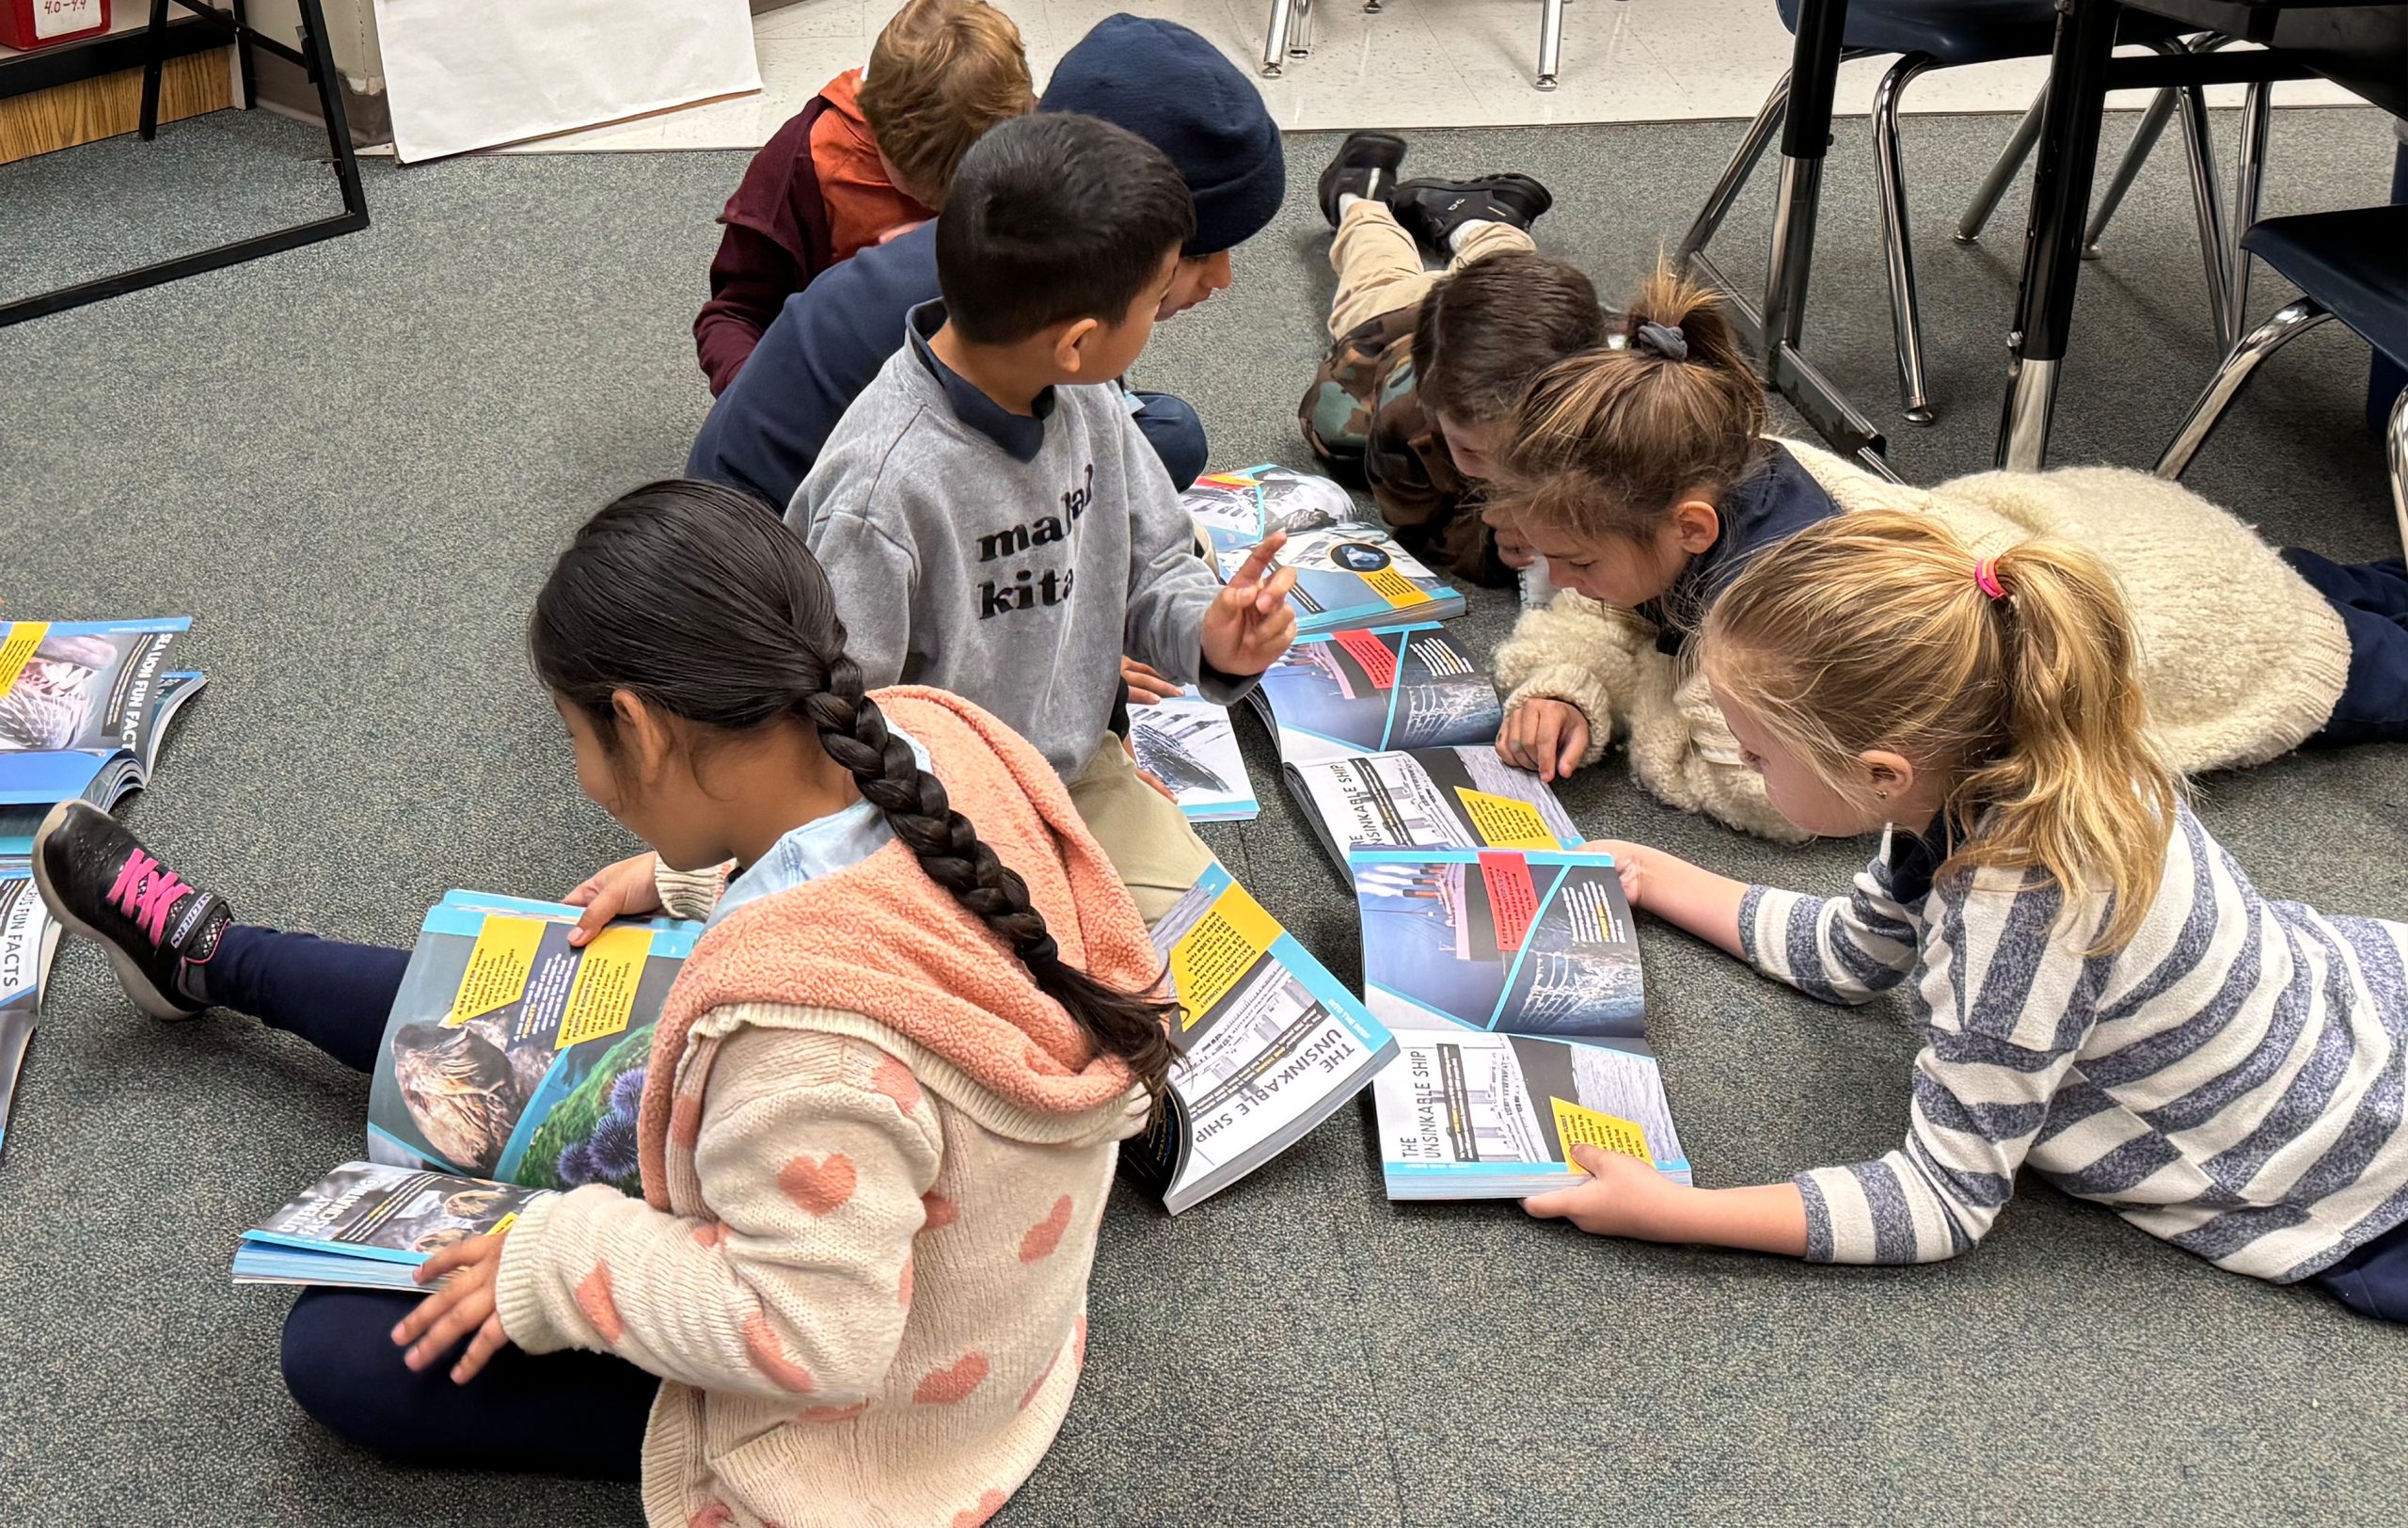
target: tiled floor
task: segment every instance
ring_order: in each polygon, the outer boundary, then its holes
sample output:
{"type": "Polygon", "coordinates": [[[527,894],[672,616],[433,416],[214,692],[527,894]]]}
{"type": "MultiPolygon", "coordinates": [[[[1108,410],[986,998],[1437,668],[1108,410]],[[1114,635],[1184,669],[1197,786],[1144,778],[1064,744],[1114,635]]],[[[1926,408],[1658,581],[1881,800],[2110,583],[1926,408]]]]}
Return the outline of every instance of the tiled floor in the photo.
{"type": "MultiPolygon", "coordinates": [[[[1533,88],[1541,0],[1388,0],[1379,15],[1364,15],[1357,0],[1319,0],[1310,56],[1288,61],[1281,78],[1258,80],[1283,128],[1480,126],[1751,117],[1789,58],[1791,40],[1769,0],[1570,0],[1557,91],[1533,88]]],[[[764,92],[529,144],[515,152],[755,148],[832,75],[863,61],[892,7],[888,0],[801,0],[755,19],[764,92]]],[[[1125,8],[1179,21],[1210,38],[1251,74],[1259,69],[1271,0],[996,0],[1020,24],[1038,79],[1100,18],[1125,8]]],[[[2027,105],[2046,74],[2043,59],[1945,71],[1924,76],[1906,97],[1909,110],[2004,112],[2027,105]]],[[[1839,108],[1861,114],[1886,60],[1861,60],[1844,69],[1839,108]]],[[[2348,96],[2319,82],[2279,87],[2282,104],[2347,103],[2348,96]]]]}

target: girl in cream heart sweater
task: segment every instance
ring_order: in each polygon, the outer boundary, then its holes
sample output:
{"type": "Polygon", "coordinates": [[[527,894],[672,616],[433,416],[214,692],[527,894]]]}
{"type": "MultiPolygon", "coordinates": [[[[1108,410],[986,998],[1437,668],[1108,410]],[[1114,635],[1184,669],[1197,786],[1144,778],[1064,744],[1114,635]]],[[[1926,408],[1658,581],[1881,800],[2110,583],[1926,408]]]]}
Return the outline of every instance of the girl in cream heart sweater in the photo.
{"type": "Polygon", "coordinates": [[[1764,437],[1764,394],[1724,315],[1703,290],[1659,273],[1621,315],[1627,345],[1572,358],[1541,375],[1522,403],[1490,504],[1501,551],[1546,558],[1558,598],[1527,615],[1497,655],[1497,680],[1509,698],[1499,751],[1551,779],[1594,761],[1616,736],[1626,740],[1634,775],[1657,797],[1749,831],[1794,841],[1803,836],[1768,805],[1704,684],[1694,641],[1716,597],[1744,567],[1800,531],[1838,515],[1902,509],[1938,519],[1979,556],[1994,556],[2036,535],[2073,541],[2100,559],[2127,598],[2141,643],[2140,682],[2168,762],[2184,773],[2256,764],[2300,746],[2408,737],[2408,573],[2398,560],[2346,567],[2298,548],[2277,553],[2235,517],[2177,485],[2140,472],[2102,468],[1972,474],[1924,490],[1890,482],[1819,450],[1764,437]]]}
{"type": "MultiPolygon", "coordinates": [[[[580,943],[610,916],[661,906],[711,920],[672,990],[646,1069],[639,1121],[642,1198],[598,1184],[537,1201],[506,1234],[471,1239],[431,1259],[423,1278],[450,1281],[424,1299],[320,1291],[301,1297],[286,1330],[287,1380],[303,1408],[356,1440],[412,1462],[613,1475],[640,1473],[646,1519],[657,1528],[980,1524],[1029,1474],[1062,1425],[1083,1365],[1087,1278],[1117,1148],[1160,1086],[1170,1050],[1151,988],[1159,967],[1133,905],[1037,749],[968,703],[924,689],[863,693],[819,567],[770,510],[729,489],[667,483],[631,493],[581,530],[538,597],[531,645],[574,743],[580,785],[656,849],[580,886],[580,943]]],[[[366,1068],[406,956],[233,924],[224,902],[172,875],[103,814],[80,805],[55,812],[37,841],[43,890],[75,928],[106,941],[132,995],[160,1016],[189,1016],[210,1003],[249,1011],[366,1068]]]]}

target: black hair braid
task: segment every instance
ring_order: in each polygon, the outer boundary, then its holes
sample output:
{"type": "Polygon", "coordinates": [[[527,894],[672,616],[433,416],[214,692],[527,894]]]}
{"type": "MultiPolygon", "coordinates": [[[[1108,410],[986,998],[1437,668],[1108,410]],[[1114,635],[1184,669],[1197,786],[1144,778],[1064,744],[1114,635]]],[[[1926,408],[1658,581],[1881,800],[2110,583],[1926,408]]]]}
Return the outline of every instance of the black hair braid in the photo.
{"type": "Polygon", "coordinates": [[[1022,878],[1000,861],[866,696],[860,668],[844,651],[845,634],[827,577],[803,543],[768,503],[730,487],[691,481],[664,481],[636,489],[604,509],[578,532],[539,593],[529,627],[531,657],[546,686],[586,715],[607,749],[616,747],[616,698],[625,693],[718,734],[744,735],[800,720],[813,728],[828,755],[848,772],[927,874],[1008,944],[1042,992],[1058,1002],[1101,1052],[1122,1058],[1151,1091],[1160,1092],[1173,1054],[1164,1022],[1168,1004],[1111,988],[1065,962],[1022,878]]]}
{"type": "Polygon", "coordinates": [[[864,798],[879,808],[892,830],[913,852],[925,872],[1012,947],[1040,990],[1060,1004],[1101,1048],[1126,1060],[1150,1092],[1160,1093],[1173,1055],[1164,1023],[1169,1005],[1145,995],[1116,991],[1065,962],[1042,915],[1032,905],[1025,882],[983,841],[969,820],[952,807],[943,782],[919,768],[911,747],[894,734],[879,706],[864,693],[859,666],[839,649],[820,687],[804,696],[797,708],[815,728],[828,756],[852,774],[864,798]]]}

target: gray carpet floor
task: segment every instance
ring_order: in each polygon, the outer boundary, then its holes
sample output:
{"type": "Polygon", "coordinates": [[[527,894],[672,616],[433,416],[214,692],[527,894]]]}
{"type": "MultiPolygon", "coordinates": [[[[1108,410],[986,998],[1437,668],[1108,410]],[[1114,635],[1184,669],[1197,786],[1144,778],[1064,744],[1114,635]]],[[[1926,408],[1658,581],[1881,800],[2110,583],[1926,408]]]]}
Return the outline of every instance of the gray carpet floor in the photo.
{"type": "MultiPolygon", "coordinates": [[[[1592,1240],[1499,1205],[1396,1208],[1383,1199],[1363,1118],[1352,1110],[1228,1195],[1173,1220],[1124,1195],[1105,1222],[1087,1377],[1060,1442],[1000,1520],[1017,1524],[1465,1524],[1595,1521],[2242,1522],[2396,1516],[2408,1437],[2408,1332],[2220,1271],[2033,1183],[1973,1255],[1930,1269],[1831,1271],[1749,1255],[1592,1240]]],[[[177,867],[223,890],[243,915],[345,938],[402,943],[447,886],[552,895],[629,845],[575,789],[566,751],[518,645],[531,590],[569,530],[618,490],[676,470],[707,401],[687,335],[737,155],[484,158],[369,174],[369,232],[0,333],[0,594],[15,617],[190,613],[210,685],[128,818],[177,867]]],[[[226,1284],[238,1231],[362,1141],[363,1080],[244,1019],[153,1025],[119,998],[95,951],[69,947],[35,1045],[0,1189],[0,1522],[576,1524],[634,1521],[628,1489],[390,1470],[319,1432],[290,1407],[275,1372],[282,1297],[226,1284]]],[[[1738,1185],[1880,1153],[1900,1138],[1914,1040],[1901,1003],[1827,1011],[1768,985],[1677,932],[1645,930],[1650,1004],[1671,1092],[1702,1182],[1738,1185]]],[[[334,203],[309,134],[269,119],[224,114],[0,170],[0,296],[334,203]]],[[[2179,164],[2169,153],[2146,175],[2085,281],[2054,459],[2147,463],[2213,364],[2179,164]]],[[[1196,403],[1223,464],[1307,460],[1293,420],[1331,284],[1310,185],[1334,139],[1293,136],[1288,209],[1240,254],[1237,288],[1162,330],[1139,374],[1196,403]]],[[[2336,325],[2273,362],[2192,479],[2280,539],[2354,558],[2396,552],[2378,451],[2360,421],[2366,352],[2336,325]]],[[[1988,466],[2020,231],[2020,200],[1970,250],[1945,237],[2006,121],[1916,119],[1909,147],[1940,424],[1895,434],[1894,460],[1917,482],[1988,466]]],[[[1622,290],[1678,235],[1737,134],[1731,123],[1422,134],[1415,171],[1535,170],[1557,189],[1544,241],[1622,290]]],[[[2202,782],[2202,814],[2273,892],[2354,913],[2408,913],[2408,753],[2368,747],[2202,782]]],[[[1883,419],[1895,418],[1861,124],[1841,124],[1809,333],[1818,360],[1883,419]]],[[[1351,900],[1277,790],[1266,740],[1243,722],[1264,817],[1209,833],[1236,873],[1346,980],[1358,974],[1351,900]]],[[[1654,804],[1610,760],[1563,791],[1587,830],[1658,842],[1743,876],[1837,888],[1862,846],[1776,850],[1654,804]]],[[[2392,139],[2372,112],[2284,112],[2274,129],[2270,213],[2381,200],[2392,139]]],[[[1763,247],[1766,187],[1758,185],[1723,237],[1734,265],[1763,247]]],[[[1467,626],[1484,645],[1509,627],[1509,600],[1481,596],[1467,626]]]]}

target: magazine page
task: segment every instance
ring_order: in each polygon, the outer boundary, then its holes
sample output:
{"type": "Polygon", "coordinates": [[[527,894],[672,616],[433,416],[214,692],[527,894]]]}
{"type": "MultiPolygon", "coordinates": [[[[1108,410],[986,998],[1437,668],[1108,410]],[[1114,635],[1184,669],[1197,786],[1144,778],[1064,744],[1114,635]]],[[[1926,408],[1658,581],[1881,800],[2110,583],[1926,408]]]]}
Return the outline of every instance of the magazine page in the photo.
{"type": "Polygon", "coordinates": [[[1275,532],[1286,531],[1292,534],[1341,526],[1379,527],[1376,512],[1359,505],[1342,485],[1326,477],[1265,463],[1246,470],[1202,476],[1182,496],[1183,505],[1218,551],[1249,548],[1275,532]]]}
{"type": "MultiPolygon", "coordinates": [[[[1296,613],[1300,634],[1391,624],[1401,620],[1441,620],[1464,613],[1464,596],[1412,556],[1383,531],[1359,525],[1292,532],[1277,556],[1281,565],[1294,568],[1298,578],[1288,598],[1296,613]]],[[[1224,581],[1237,575],[1251,548],[1216,546],[1218,570],[1224,581]]]]}
{"type": "Polygon", "coordinates": [[[1189,694],[1130,708],[1130,739],[1138,766],[1171,789],[1183,813],[1192,820],[1251,820],[1260,813],[1228,708],[1189,694]]]}
{"type": "Polygon", "coordinates": [[[1554,850],[1576,848],[1583,836],[1537,774],[1507,765],[1489,745],[1388,752],[1285,767],[1285,773],[1321,839],[1342,869],[1350,849],[1363,847],[1554,850]]]}
{"type": "Polygon", "coordinates": [[[323,1283],[374,1288],[414,1288],[411,1271],[438,1250],[479,1234],[505,1233],[540,1191],[490,1181],[369,1162],[352,1162],[337,1169],[244,1235],[235,1259],[236,1282],[323,1283]]]}
{"type": "Polygon", "coordinates": [[[1535,1035],[1643,1039],[1646,1034],[1640,958],[1631,915],[1610,854],[1514,851],[1356,850],[1349,857],[1362,921],[1365,1004],[1390,1027],[1426,1029],[1450,1023],[1475,1029],[1535,1035]]]}
{"type": "Polygon", "coordinates": [[[0,624],[0,805],[53,803],[85,794],[105,761],[144,745],[155,736],[154,706],[168,649],[190,624],[184,617],[138,621],[74,623],[18,622],[0,624]]]}
{"type": "Polygon", "coordinates": [[[0,863],[0,1152],[4,1152],[16,1086],[34,1030],[43,987],[59,939],[60,928],[52,920],[26,867],[20,863],[0,863]]]}
{"type": "Polygon", "coordinates": [[[11,862],[29,861],[32,853],[34,835],[51,808],[47,804],[18,806],[0,806],[0,867],[11,862]]]}
{"type": "Polygon", "coordinates": [[[1178,1057],[1147,1136],[1124,1148],[1121,1162],[1176,1214],[1221,1191],[1286,1149],[1359,1091],[1394,1052],[1394,1040],[1333,977],[1216,864],[1153,931],[1179,996],[1172,1038],[1178,1057]]]}
{"type": "Polygon", "coordinates": [[[1265,672],[1253,693],[1274,725],[1282,762],[1304,763],[1394,749],[1493,744],[1504,718],[1499,695],[1481,665],[1464,646],[1433,622],[1301,637],[1265,672]]]}
{"type": "Polygon", "coordinates": [[[1376,1078],[1374,1094],[1386,1191],[1393,1200],[1518,1198],[1558,1187],[1581,1170],[1570,1160],[1570,1147],[1588,1142],[1646,1160],[1684,1185],[1691,1180],[1653,1054],[1635,1043],[1608,1045],[1451,1029],[1398,1033],[1399,1056],[1376,1078]]]}
{"type": "Polygon", "coordinates": [[[701,925],[666,919],[614,923],[580,950],[567,945],[578,910],[560,904],[455,890],[427,915],[388,1023],[371,1087],[368,1155],[375,1162],[491,1177],[533,1187],[562,1188],[597,1181],[631,1190],[638,1183],[634,1129],[653,1027],[701,925]]]}

